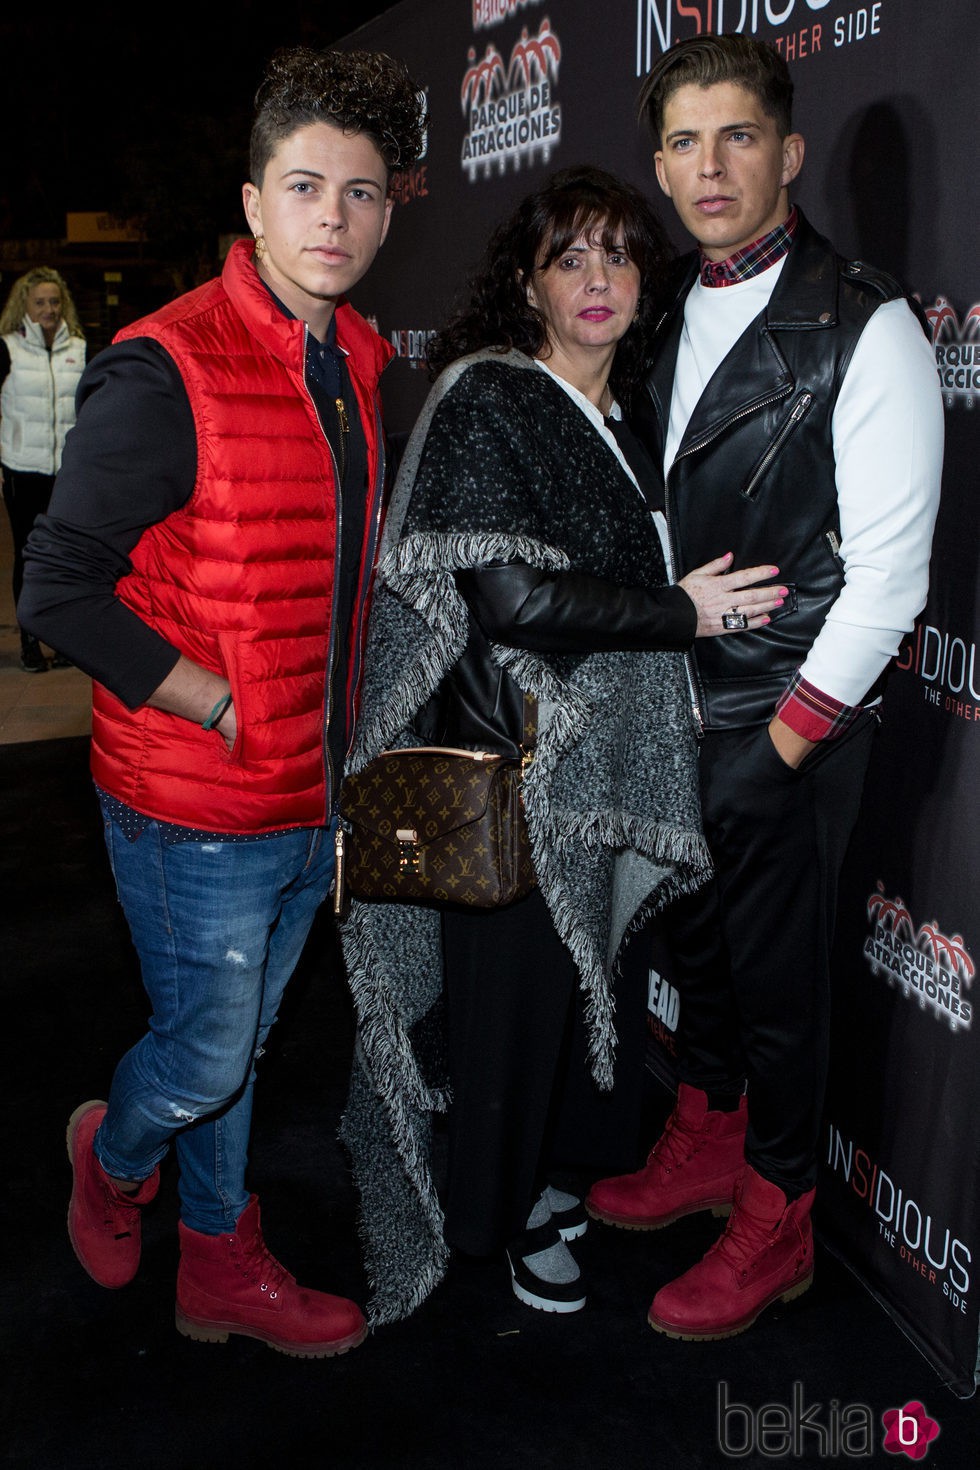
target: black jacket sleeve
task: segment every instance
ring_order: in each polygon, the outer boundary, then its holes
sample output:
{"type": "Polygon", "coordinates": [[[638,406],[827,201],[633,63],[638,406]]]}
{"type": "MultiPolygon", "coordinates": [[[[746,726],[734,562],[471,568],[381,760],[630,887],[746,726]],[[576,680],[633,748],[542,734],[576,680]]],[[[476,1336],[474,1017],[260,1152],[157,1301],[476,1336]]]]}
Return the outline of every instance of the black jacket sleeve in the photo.
{"type": "Polygon", "coordinates": [[[17,614],[20,624],[63,654],[133,708],[145,701],[175,666],[180,653],[116,597],[116,584],[132,569],[129,555],[145,530],[181,507],[193,492],[197,467],[196,436],[192,412],[177,367],[163,349],[147,338],[106,348],[89,362],[78,387],[78,419],[66,438],[64,455],[47,514],[38,518],[24,551],[25,577],[17,614]]]}
{"type": "Polygon", "coordinates": [[[509,673],[493,661],[488,645],[494,643],[546,653],[584,654],[600,651],[685,650],[693,641],[697,618],[693,602],[678,585],[654,590],[620,586],[583,572],[546,572],[525,564],[513,563],[455,572],[456,583],[471,615],[470,634],[466,649],[414,721],[415,732],[428,743],[471,746],[517,756],[522,746],[523,708],[521,692],[509,673]]]}
{"type": "Polygon", "coordinates": [[[456,582],[471,614],[489,641],[549,654],[623,650],[688,650],[694,642],[698,614],[692,600],[680,586],[672,585],[653,590],[621,586],[578,571],[548,572],[518,562],[456,572],[456,582]]]}

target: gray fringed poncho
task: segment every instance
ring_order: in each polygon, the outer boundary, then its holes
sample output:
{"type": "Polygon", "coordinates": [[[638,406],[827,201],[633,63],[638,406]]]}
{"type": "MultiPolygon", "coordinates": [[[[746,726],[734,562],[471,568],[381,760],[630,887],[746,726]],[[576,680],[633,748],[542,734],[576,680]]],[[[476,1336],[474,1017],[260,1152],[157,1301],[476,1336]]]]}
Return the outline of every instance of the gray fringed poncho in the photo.
{"type": "MultiPolygon", "coordinates": [[[[455,571],[503,561],[587,572],[623,585],[657,587],[667,582],[662,547],[652,515],[614,452],[556,380],[520,353],[481,352],[456,363],[437,380],[408,444],[389,511],[374,594],[357,733],[348,768],[355,772],[386,748],[418,743],[411,721],[465,648],[469,615],[453,581],[455,571]]],[[[602,1089],[612,1086],[614,1037],[610,980],[628,930],[707,879],[710,864],[700,825],[695,747],[682,655],[670,652],[534,653],[494,645],[493,655],[539,703],[537,749],[524,781],[525,807],[540,887],[558,931],[579,968],[595,1078],[602,1089]]],[[[441,1037],[442,966],[439,911],[433,907],[354,901],[341,935],[358,1023],[357,1050],[342,1130],[361,1198],[361,1230],[372,1294],[368,1312],[372,1326],[396,1320],[415,1310],[443,1276],[448,1255],[429,1153],[432,1114],[448,1107],[441,1037]]]]}

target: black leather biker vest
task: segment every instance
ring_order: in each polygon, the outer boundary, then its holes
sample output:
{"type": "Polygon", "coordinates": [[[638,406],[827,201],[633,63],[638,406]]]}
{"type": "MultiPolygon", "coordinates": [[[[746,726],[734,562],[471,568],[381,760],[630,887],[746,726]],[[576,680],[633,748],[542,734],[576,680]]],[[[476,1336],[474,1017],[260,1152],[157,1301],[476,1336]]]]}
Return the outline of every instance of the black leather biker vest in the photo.
{"type": "MultiPolygon", "coordinates": [[[[737,566],[772,563],[791,594],[766,628],[733,636],[699,639],[690,658],[697,716],[704,728],[730,728],[769,721],[778,698],[810,649],[843,583],[831,421],[843,378],[863,329],[881,303],[906,294],[896,280],[859,262],[843,260],[801,215],[797,234],[767,307],[744,332],[706,387],[684,434],[666,483],[666,503],[676,578],[731,549],[737,566]]],[[[652,369],[634,407],[634,424],[661,465],[686,296],[697,275],[697,255],[677,263],[682,275],[676,296],[661,325],[652,369]]]]}

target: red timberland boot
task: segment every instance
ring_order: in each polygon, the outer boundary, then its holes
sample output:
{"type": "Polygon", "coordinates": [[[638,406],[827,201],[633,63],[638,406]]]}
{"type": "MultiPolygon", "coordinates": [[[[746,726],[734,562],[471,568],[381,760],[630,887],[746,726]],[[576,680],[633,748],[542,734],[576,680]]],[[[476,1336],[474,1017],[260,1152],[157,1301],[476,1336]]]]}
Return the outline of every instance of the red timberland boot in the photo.
{"type": "Polygon", "coordinates": [[[121,1191],[101,1167],[93,1151],[93,1138],[108,1108],[104,1101],[92,1100],[81,1105],[72,1114],[67,1128],[66,1141],[73,1172],[73,1186],[68,1215],[68,1233],[75,1254],[89,1275],[100,1285],[114,1289],[128,1284],[137,1273],[141,1253],[141,1231],[140,1208],[155,1198],[159,1185],[159,1168],[131,1192],[121,1191]]]}
{"type": "Polygon", "coordinates": [[[668,1336],[688,1340],[711,1340],[733,1336],[748,1328],[765,1308],[778,1299],[786,1303],[805,1292],[813,1280],[813,1243],[811,1219],[814,1189],[789,1204],[783,1191],[747,1166],[736,1188],[735,1205],[724,1233],[698,1264],[657,1292],[647,1317],[652,1328],[668,1336]]]}
{"type": "Polygon", "coordinates": [[[708,1110],[706,1093],[681,1082],[675,1107],[645,1166],[638,1172],[597,1181],[586,1198],[586,1209],[593,1218],[625,1229],[656,1230],[683,1216],[709,1209],[719,1217],[731,1211],[735,1183],[744,1166],[744,1142],[747,1123],[746,1098],[740,1098],[738,1109],[730,1112],[708,1110]]]}
{"type": "Polygon", "coordinates": [[[294,1279],[270,1253],[261,1234],[259,1203],[254,1194],[237,1222],[235,1232],[214,1236],[198,1233],[178,1223],[181,1252],[177,1283],[176,1325],[179,1332],[199,1342],[226,1342],[231,1333],[254,1338],[289,1356],[319,1358],[341,1354],[363,1342],[368,1330],[360,1308],[347,1299],[299,1287],[294,1279]]]}

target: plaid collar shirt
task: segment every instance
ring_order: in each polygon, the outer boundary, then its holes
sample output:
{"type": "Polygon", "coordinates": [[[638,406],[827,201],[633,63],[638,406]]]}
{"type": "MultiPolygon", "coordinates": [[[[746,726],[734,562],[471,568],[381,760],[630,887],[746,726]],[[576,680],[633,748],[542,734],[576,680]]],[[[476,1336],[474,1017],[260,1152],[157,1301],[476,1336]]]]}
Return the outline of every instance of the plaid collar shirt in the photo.
{"type": "Polygon", "coordinates": [[[793,206],[786,220],[754,242],[720,262],[711,262],[700,251],[700,281],[704,287],[725,287],[747,280],[776,264],[788,251],[795,235],[798,221],[798,210],[793,206]]]}

